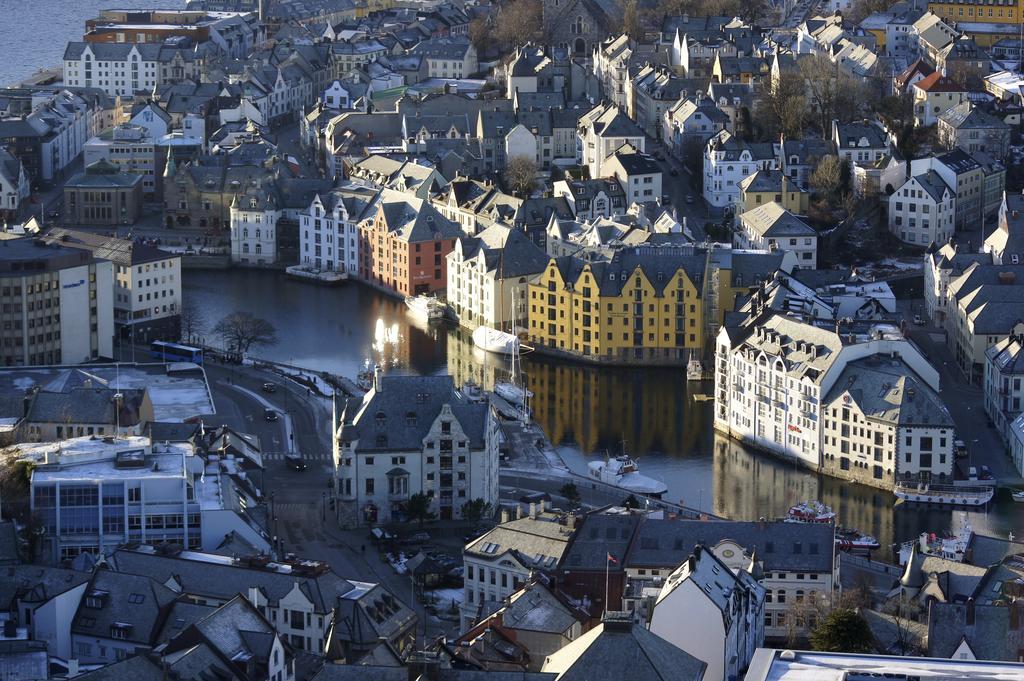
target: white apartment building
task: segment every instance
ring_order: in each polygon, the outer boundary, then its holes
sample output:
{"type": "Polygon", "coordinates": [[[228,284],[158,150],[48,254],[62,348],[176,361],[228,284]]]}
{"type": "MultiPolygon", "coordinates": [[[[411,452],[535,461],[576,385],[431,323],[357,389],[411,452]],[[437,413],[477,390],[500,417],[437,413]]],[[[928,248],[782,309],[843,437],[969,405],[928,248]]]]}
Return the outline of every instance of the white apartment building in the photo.
{"type": "Polygon", "coordinates": [[[372,525],[404,521],[405,507],[413,494],[424,494],[429,498],[431,510],[442,520],[460,518],[464,503],[479,499],[493,506],[498,502],[498,436],[496,419],[488,403],[471,401],[465,394],[456,390],[451,376],[382,376],[378,368],[372,389],[361,399],[350,399],[337,417],[334,441],[335,481],[334,490],[339,521],[347,525],[372,525]]]}
{"type": "Polygon", "coordinates": [[[715,428],[750,444],[814,469],[821,467],[824,442],[824,400],[846,366],[852,361],[878,354],[897,356],[930,388],[937,391],[939,386],[938,374],[916,347],[902,336],[897,328],[889,325],[875,325],[837,331],[835,325],[817,326],[777,313],[763,322],[739,328],[724,327],[718,334],[715,361],[715,428]]]}
{"type": "Polygon", "coordinates": [[[573,535],[573,530],[560,522],[564,516],[546,510],[543,501],[539,507],[532,505],[527,515],[510,519],[507,511],[502,512],[501,523],[485,534],[466,545],[464,549],[464,597],[461,606],[461,632],[465,632],[475,624],[480,616],[489,614],[486,603],[498,603],[521,588],[530,579],[531,573],[537,570],[551,570],[558,565],[573,535]]]}
{"type": "Polygon", "coordinates": [[[954,421],[938,393],[916,377],[907,365],[890,357],[874,356],[848,363],[825,399],[822,412],[824,416],[822,470],[835,477],[890,490],[896,481],[952,481],[954,466],[954,421]]]}
{"type": "Polygon", "coordinates": [[[723,210],[739,202],[740,194],[740,184],[742,180],[758,170],[779,169],[778,160],[771,143],[747,143],[735,137],[724,129],[710,138],[704,150],[703,171],[703,195],[710,205],[723,210]]]}
{"type": "Polygon", "coordinates": [[[21,161],[7,150],[0,147],[0,216],[12,220],[17,219],[20,205],[31,193],[28,176],[21,161]]]}
{"type": "Polygon", "coordinates": [[[706,663],[705,679],[738,679],[748,666],[755,650],[764,645],[765,589],[744,569],[733,571],[705,546],[697,544],[687,559],[668,576],[657,598],[650,620],[650,631],[706,663]]]}
{"type": "Polygon", "coordinates": [[[365,210],[376,194],[374,190],[365,187],[350,185],[321,195],[317,194],[307,210],[299,216],[299,236],[300,264],[317,270],[338,272],[354,276],[358,273],[359,257],[359,237],[357,225],[362,218],[365,210]]]}
{"type": "Polygon", "coordinates": [[[472,328],[482,325],[502,329],[511,329],[514,322],[519,326],[526,326],[529,312],[527,307],[528,281],[547,267],[549,259],[545,251],[535,245],[523,231],[503,224],[494,224],[472,237],[457,238],[454,249],[447,255],[447,301],[455,313],[461,325],[472,328]]]}
{"type": "Polygon", "coordinates": [[[68,42],[63,58],[63,74],[66,85],[74,87],[99,88],[112,97],[132,95],[138,91],[152,92],[156,85],[168,82],[179,82],[186,79],[199,79],[202,71],[202,64],[209,47],[187,45],[178,47],[159,43],[146,43],[68,42]]]}
{"type": "MultiPolygon", "coordinates": [[[[189,548],[215,549],[232,530],[261,550],[270,551],[269,536],[223,495],[219,463],[206,464],[188,443],[152,444],[149,439],[132,435],[115,438],[84,437],[34,445],[21,445],[20,457],[36,462],[31,476],[31,507],[46,527],[44,554],[50,561],[61,561],[86,552],[100,555],[128,542],[153,543],[170,540],[189,548]]],[[[246,498],[241,507],[256,501],[246,498]]]]}
{"type": "Polygon", "coordinates": [[[956,194],[934,169],[923,173],[911,177],[890,196],[888,213],[889,231],[904,243],[922,246],[945,243],[953,237],[956,212],[956,194]]]}
{"type": "Polygon", "coordinates": [[[50,245],[31,237],[4,240],[0,255],[0,299],[3,303],[4,321],[0,334],[0,353],[4,366],[75,364],[113,356],[113,268],[111,263],[66,246],[50,245]]]}
{"type": "Polygon", "coordinates": [[[846,123],[840,123],[834,120],[832,124],[832,131],[831,140],[835,146],[838,157],[852,165],[871,166],[890,153],[895,143],[895,137],[885,129],[883,125],[874,121],[866,121],[846,123]]]}
{"type": "Polygon", "coordinates": [[[741,214],[738,219],[740,228],[735,235],[736,248],[760,250],[768,250],[779,249],[793,252],[800,269],[816,269],[817,259],[818,234],[815,229],[783,207],[780,203],[775,201],[757,206],[741,214]]]}
{"type": "Polygon", "coordinates": [[[603,169],[609,175],[616,178],[622,186],[626,196],[626,204],[659,202],[663,200],[662,178],[662,170],[651,156],[638,151],[630,145],[626,145],[613,152],[603,163],[603,169]]]}
{"type": "Polygon", "coordinates": [[[479,69],[477,53],[471,42],[464,37],[442,37],[425,40],[419,43],[410,50],[411,54],[423,56],[427,63],[427,78],[450,78],[457,79],[468,78],[476,74],[479,69]]]}
{"type": "Polygon", "coordinates": [[[984,371],[984,401],[986,413],[996,428],[1007,447],[1011,447],[1012,439],[1011,426],[1014,420],[1024,412],[1024,322],[1018,321],[1009,336],[987,349],[984,371]]]}
{"type": "Polygon", "coordinates": [[[579,161],[588,167],[591,178],[600,178],[608,174],[603,167],[605,160],[614,152],[624,145],[629,144],[641,153],[645,151],[645,134],[619,107],[611,104],[597,106],[579,119],[577,132],[580,148],[579,161]]]}
{"type": "Polygon", "coordinates": [[[139,342],[145,342],[151,339],[177,339],[180,333],[181,281],[181,255],[164,251],[152,246],[135,243],[131,240],[105,236],[91,232],[59,228],[54,228],[46,234],[48,242],[91,252],[96,258],[113,262],[113,288],[114,324],[118,332],[139,342]]]}
{"type": "Polygon", "coordinates": [[[233,263],[258,267],[273,266],[277,261],[277,249],[276,230],[281,211],[276,202],[274,194],[258,187],[248,189],[246,193],[235,197],[230,208],[231,259],[233,263]]]}
{"type": "Polygon", "coordinates": [[[13,154],[20,159],[31,182],[40,182],[48,186],[53,180],[58,179],[68,166],[80,156],[84,144],[103,116],[104,111],[93,96],[88,99],[65,90],[34,92],[29,105],[31,109],[25,114],[0,118],[0,138],[13,154]]]}

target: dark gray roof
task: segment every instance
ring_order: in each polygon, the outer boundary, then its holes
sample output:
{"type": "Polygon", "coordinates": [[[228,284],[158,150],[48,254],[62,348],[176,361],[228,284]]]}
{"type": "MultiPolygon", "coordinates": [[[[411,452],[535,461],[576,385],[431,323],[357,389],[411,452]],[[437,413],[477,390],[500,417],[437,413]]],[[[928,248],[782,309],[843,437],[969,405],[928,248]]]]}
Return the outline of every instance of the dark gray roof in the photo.
{"type": "Polygon", "coordinates": [[[807,524],[782,522],[673,520],[645,520],[640,525],[625,562],[626,567],[650,567],[675,569],[687,558],[698,543],[713,549],[720,541],[728,539],[734,541],[749,551],[755,551],[765,570],[828,572],[832,570],[834,537],[833,525],[827,524],[807,524]]]}
{"type": "Polygon", "coordinates": [[[969,101],[965,101],[941,113],[938,118],[944,123],[958,129],[984,129],[995,128],[1009,130],[1009,126],[1001,119],[988,113],[969,101]]]}
{"type": "Polygon", "coordinates": [[[968,542],[969,562],[975,565],[982,566],[994,565],[1010,555],[1019,554],[1024,554],[1024,542],[1017,541],[981,534],[974,532],[968,542]]]}
{"type": "MultiPolygon", "coordinates": [[[[410,673],[407,667],[355,665],[341,665],[325,664],[309,681],[409,681],[410,673]]],[[[442,668],[437,671],[437,676],[423,677],[446,681],[555,681],[556,675],[550,673],[511,671],[488,671],[473,669],[458,669],[442,668]]]]}
{"type": "Polygon", "coordinates": [[[497,278],[512,278],[533,275],[544,270],[549,260],[548,255],[531,241],[524,232],[501,224],[495,224],[482,231],[475,237],[466,237],[459,239],[464,259],[472,258],[483,252],[488,270],[493,270],[497,278]]]}
{"type": "Polygon", "coordinates": [[[1022,637],[1021,631],[1014,632],[1010,630],[1011,607],[1022,608],[1022,617],[1024,617],[1024,607],[1017,605],[1013,606],[957,603],[943,603],[935,601],[931,605],[928,612],[928,657],[950,658],[965,639],[978,660],[1018,662],[1018,653],[1022,637]],[[968,624],[968,610],[974,608],[972,621],[968,624]]]}
{"type": "Polygon", "coordinates": [[[916,426],[925,425],[954,428],[953,420],[940,396],[925,383],[917,379],[912,370],[902,362],[897,362],[895,367],[891,361],[884,361],[877,355],[848,363],[836,380],[827,396],[822,400],[823,404],[831,403],[847,392],[868,418],[902,426],[916,426]]]}
{"type": "Polygon", "coordinates": [[[559,681],[594,681],[598,679],[633,679],[647,681],[699,681],[703,679],[707,664],[628,619],[613,623],[607,620],[548,658],[545,668],[553,661],[559,661],[559,681]],[[563,668],[560,660],[569,655],[575,655],[575,660],[563,668]]]}
{"type": "Polygon", "coordinates": [[[151,576],[162,583],[172,579],[181,585],[185,593],[225,600],[246,592],[251,587],[259,588],[269,603],[275,604],[290,592],[296,583],[321,614],[334,607],[338,598],[354,588],[351,583],[329,570],[318,576],[302,576],[266,569],[178,558],[131,550],[118,550],[110,557],[111,564],[120,572],[151,576]]]}
{"type": "Polygon", "coordinates": [[[71,633],[88,637],[111,638],[111,628],[119,624],[128,625],[124,640],[143,646],[151,646],[163,623],[163,619],[178,594],[147,576],[120,573],[105,569],[98,569],[88,586],[71,625],[71,633]],[[95,608],[87,605],[89,594],[102,593],[101,607],[95,608]]]}
{"type": "Polygon", "coordinates": [[[952,191],[939,174],[932,169],[927,172],[920,175],[914,175],[913,177],[924,188],[935,203],[941,203],[943,197],[948,190],[951,195],[952,191]]]}
{"type": "Polygon", "coordinates": [[[886,133],[877,125],[865,121],[846,123],[836,125],[838,139],[834,139],[840,150],[854,148],[865,148],[859,146],[862,138],[867,142],[867,148],[887,147],[888,143],[886,133]]]}
{"type": "Polygon", "coordinates": [[[166,681],[166,674],[157,664],[145,656],[139,655],[100,668],[80,675],[74,678],[84,681],[166,681]]]}
{"type": "Polygon", "coordinates": [[[350,399],[343,413],[342,439],[347,442],[358,441],[358,452],[385,451],[422,451],[424,439],[439,416],[443,406],[448,405],[455,419],[469,438],[469,448],[479,450],[485,446],[485,433],[489,406],[469,401],[462,393],[456,391],[453,378],[449,376],[382,376],[380,390],[372,390],[361,399],[350,399]]]}
{"type": "Polygon", "coordinates": [[[104,387],[79,387],[66,392],[39,391],[33,399],[26,418],[29,422],[40,423],[117,424],[120,417],[120,425],[134,425],[140,421],[140,409],[144,400],[144,391],[135,389],[129,390],[120,390],[104,387]],[[120,393],[124,396],[118,410],[115,395],[120,393]]]}
{"type": "Polygon", "coordinates": [[[585,517],[573,536],[562,556],[561,567],[565,570],[605,569],[607,555],[610,554],[620,562],[609,567],[611,571],[618,572],[623,569],[625,556],[640,520],[640,516],[636,514],[620,515],[616,514],[594,513],[585,517]]]}
{"type": "Polygon", "coordinates": [[[74,570],[36,565],[16,565],[0,567],[0,607],[6,609],[13,606],[16,598],[28,603],[41,604],[73,588],[89,581],[91,574],[74,570]]]}

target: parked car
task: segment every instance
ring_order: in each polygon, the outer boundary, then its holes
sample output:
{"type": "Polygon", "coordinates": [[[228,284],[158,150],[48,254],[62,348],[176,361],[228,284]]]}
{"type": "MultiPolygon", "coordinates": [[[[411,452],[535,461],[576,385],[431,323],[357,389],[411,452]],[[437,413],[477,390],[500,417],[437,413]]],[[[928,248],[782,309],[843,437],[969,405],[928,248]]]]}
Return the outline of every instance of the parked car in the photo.
{"type": "Polygon", "coordinates": [[[921,315],[917,314],[915,314],[913,318],[913,321],[914,325],[918,325],[920,326],[925,324],[925,320],[924,319],[921,315]]]}
{"type": "Polygon", "coordinates": [[[431,539],[430,534],[424,531],[420,531],[412,534],[402,539],[402,543],[408,545],[428,543],[431,539]]]}
{"type": "Polygon", "coordinates": [[[307,465],[300,455],[286,455],[284,459],[286,466],[292,470],[303,471],[307,469],[307,465]]]}
{"type": "Polygon", "coordinates": [[[693,196],[694,195],[687,195],[685,199],[685,203],[689,205],[690,205],[694,204],[695,200],[693,196]]]}
{"type": "Polygon", "coordinates": [[[492,527],[490,526],[482,525],[475,528],[470,532],[464,536],[464,543],[467,544],[489,532],[492,527]]]}
{"type": "Polygon", "coordinates": [[[280,418],[276,410],[270,409],[264,409],[264,420],[270,422],[276,421],[280,418]]]}
{"type": "Polygon", "coordinates": [[[262,384],[262,391],[268,393],[274,393],[277,391],[277,387],[275,383],[270,382],[266,382],[262,384]]]}
{"type": "Polygon", "coordinates": [[[995,479],[993,474],[987,465],[980,466],[979,477],[982,480],[990,481],[995,479]]]}
{"type": "Polygon", "coordinates": [[[963,440],[954,440],[954,451],[956,458],[964,458],[968,456],[968,452],[966,444],[963,440]]]}

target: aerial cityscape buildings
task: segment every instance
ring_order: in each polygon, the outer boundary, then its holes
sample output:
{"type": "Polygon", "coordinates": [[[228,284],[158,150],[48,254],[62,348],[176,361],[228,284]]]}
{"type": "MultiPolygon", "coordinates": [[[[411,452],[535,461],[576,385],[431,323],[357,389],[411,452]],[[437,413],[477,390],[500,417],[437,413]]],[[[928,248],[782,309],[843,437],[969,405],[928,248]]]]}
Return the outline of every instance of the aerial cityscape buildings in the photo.
{"type": "Polygon", "coordinates": [[[79,3],[17,3],[6,10],[0,122],[0,679],[305,681],[497,678],[511,681],[1024,678],[1024,147],[1022,140],[1022,2],[798,0],[664,2],[529,0],[133,0],[124,7],[79,3]]]}

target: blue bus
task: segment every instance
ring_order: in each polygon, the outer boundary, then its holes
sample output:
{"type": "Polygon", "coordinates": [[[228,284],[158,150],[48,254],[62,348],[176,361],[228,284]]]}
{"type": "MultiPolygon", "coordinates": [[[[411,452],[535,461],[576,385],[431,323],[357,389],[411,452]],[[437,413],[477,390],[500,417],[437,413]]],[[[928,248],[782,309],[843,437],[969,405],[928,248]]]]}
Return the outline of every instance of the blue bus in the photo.
{"type": "Polygon", "coordinates": [[[163,341],[155,341],[151,343],[151,354],[153,358],[166,362],[192,362],[201,365],[203,362],[203,351],[199,348],[163,341]]]}

